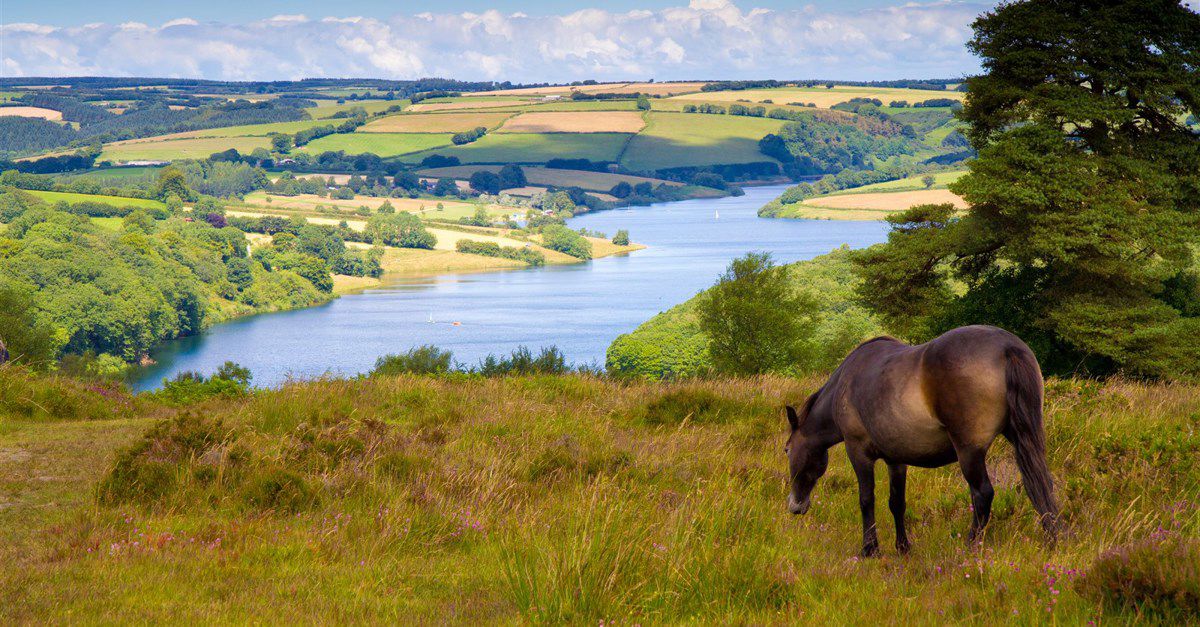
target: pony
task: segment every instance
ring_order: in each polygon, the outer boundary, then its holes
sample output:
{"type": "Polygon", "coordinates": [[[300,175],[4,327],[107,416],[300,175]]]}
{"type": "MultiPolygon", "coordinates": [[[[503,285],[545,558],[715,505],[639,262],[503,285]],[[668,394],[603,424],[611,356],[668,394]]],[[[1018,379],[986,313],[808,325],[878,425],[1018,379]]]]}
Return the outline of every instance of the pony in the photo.
{"type": "Polygon", "coordinates": [[[1015,335],[992,326],[970,326],[954,329],[924,344],[913,346],[888,336],[867,340],[851,352],[818,391],[810,395],[799,410],[786,406],[790,432],[785,449],[789,467],[788,510],[796,515],[808,512],[813,488],[827,469],[829,448],[843,442],[858,482],[863,532],[863,557],[880,554],[875,521],[875,464],[880,459],[887,464],[890,482],[889,508],[895,521],[897,551],[907,553],[910,548],[904,522],[907,466],[934,468],[957,462],[969,489],[974,510],[967,541],[977,543],[988,522],[994,494],[985,463],[988,449],[999,434],[1012,443],[1024,487],[1052,543],[1055,538],[1058,514],[1052,479],[1046,460],[1043,421],[1043,382],[1040,367],[1031,349],[1015,335]]]}

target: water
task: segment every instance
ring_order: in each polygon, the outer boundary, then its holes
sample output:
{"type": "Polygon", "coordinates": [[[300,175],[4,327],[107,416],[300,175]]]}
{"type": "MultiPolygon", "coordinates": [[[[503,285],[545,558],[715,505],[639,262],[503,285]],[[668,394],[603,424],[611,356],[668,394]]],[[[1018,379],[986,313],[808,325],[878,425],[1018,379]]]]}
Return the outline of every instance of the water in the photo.
{"type": "Polygon", "coordinates": [[[370,370],[378,356],[429,343],[452,351],[457,361],[473,365],[489,353],[506,353],[523,344],[533,349],[556,344],[575,364],[601,363],[612,339],[711,285],[732,259],[751,251],[770,251],[781,263],[808,259],[845,244],[858,248],[885,240],[885,223],[759,219],[756,210],[783,191],[784,186],[750,187],[742,197],[696,200],[599,212],[571,219],[569,226],[614,234],[618,228],[629,229],[633,241],[647,245],[649,249],[577,265],[420,278],[387,278],[383,287],[341,298],[320,307],[250,317],[219,325],[202,335],[163,343],[151,354],[158,364],[139,370],[131,385],[139,391],[158,387],[163,379],[189,369],[209,374],[227,359],[251,368],[257,386],[273,386],[292,378],[310,378],[327,373],[349,375],[370,370]]]}

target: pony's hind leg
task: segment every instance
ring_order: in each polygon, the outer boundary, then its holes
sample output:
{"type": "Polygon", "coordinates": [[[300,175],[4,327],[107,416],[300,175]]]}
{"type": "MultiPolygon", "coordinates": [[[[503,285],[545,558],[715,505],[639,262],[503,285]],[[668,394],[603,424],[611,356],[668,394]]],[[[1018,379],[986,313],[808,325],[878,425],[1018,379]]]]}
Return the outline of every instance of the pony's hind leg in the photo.
{"type": "Polygon", "coordinates": [[[904,518],[906,507],[906,474],[907,466],[903,464],[889,464],[889,482],[890,486],[889,507],[894,519],[896,534],[896,547],[899,553],[903,554],[908,552],[911,546],[907,536],[904,518]]]}
{"type": "Polygon", "coordinates": [[[970,489],[973,509],[973,517],[968,536],[968,541],[973,544],[978,540],[989,520],[994,493],[988,474],[986,466],[986,448],[969,448],[958,452],[960,465],[963,475],[970,489]]]}

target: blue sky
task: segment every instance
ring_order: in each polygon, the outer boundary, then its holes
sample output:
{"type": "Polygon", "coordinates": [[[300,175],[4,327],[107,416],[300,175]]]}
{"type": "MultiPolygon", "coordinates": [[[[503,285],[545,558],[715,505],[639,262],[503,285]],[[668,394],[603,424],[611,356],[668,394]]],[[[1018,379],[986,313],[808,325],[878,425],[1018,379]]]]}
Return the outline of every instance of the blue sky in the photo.
{"type": "Polygon", "coordinates": [[[209,0],[201,3],[92,0],[0,1],[0,74],[6,77],[96,75],[186,77],[237,80],[297,79],[311,76],[401,78],[432,76],[519,82],[658,79],[832,78],[858,80],[960,76],[978,71],[978,63],[964,48],[973,18],[994,5],[991,1],[817,0],[801,3],[778,0],[580,0],[575,2],[447,0],[429,2],[209,0]]]}

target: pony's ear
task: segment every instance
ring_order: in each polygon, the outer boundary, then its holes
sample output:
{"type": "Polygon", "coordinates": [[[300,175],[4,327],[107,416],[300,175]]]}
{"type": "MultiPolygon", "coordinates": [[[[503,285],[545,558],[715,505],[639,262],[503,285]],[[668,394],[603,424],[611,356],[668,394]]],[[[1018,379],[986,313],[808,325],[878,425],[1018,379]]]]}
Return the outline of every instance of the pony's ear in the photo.
{"type": "Polygon", "coordinates": [[[798,429],[800,420],[797,411],[793,406],[787,405],[786,408],[787,419],[793,432],[798,429]]]}

